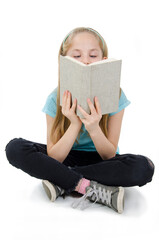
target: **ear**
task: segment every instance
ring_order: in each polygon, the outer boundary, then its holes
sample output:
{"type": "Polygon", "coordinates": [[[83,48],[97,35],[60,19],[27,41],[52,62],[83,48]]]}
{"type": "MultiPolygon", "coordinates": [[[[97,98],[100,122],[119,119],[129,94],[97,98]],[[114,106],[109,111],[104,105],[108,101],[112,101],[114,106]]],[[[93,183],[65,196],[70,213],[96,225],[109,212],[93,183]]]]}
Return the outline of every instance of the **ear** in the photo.
{"type": "Polygon", "coordinates": [[[107,59],[107,57],[103,57],[103,59],[107,59]]]}

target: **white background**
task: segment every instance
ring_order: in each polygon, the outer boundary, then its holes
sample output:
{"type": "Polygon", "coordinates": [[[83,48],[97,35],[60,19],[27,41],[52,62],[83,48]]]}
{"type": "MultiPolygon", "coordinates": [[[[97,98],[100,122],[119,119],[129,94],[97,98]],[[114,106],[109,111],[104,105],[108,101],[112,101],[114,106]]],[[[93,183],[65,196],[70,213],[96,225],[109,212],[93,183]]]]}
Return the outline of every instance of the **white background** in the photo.
{"type": "Polygon", "coordinates": [[[158,1],[136,0],[131,1],[125,0],[100,0],[60,1],[22,0],[17,1],[1,0],[0,5],[0,115],[0,213],[1,226],[0,237],[8,240],[13,239],[17,240],[26,239],[93,239],[158,239],[159,235],[158,229],[159,215],[158,144],[159,124],[158,104],[159,100],[158,87],[159,76],[158,69],[159,42],[158,27],[158,1]],[[18,169],[11,166],[7,161],[4,150],[7,143],[14,137],[19,137],[46,144],[46,122],[45,115],[41,110],[50,92],[57,86],[58,52],[62,41],[69,31],[79,26],[91,27],[98,31],[105,39],[107,43],[110,57],[122,59],[121,86],[131,103],[125,111],[119,145],[121,154],[126,153],[142,154],[152,159],[156,167],[154,177],[152,182],[140,188],[136,187],[125,189],[125,209],[122,215],[118,214],[102,205],[96,204],[92,207],[83,211],[72,209],[71,204],[74,199],[73,197],[59,198],[53,204],[49,201],[41,185],[41,180],[32,177],[18,169]]]}

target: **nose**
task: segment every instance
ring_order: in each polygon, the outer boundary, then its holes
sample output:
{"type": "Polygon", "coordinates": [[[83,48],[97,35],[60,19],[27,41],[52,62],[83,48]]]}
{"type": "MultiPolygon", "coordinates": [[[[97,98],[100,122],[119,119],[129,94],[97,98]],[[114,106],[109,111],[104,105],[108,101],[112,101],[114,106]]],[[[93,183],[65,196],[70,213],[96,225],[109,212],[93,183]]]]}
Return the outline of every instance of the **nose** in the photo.
{"type": "Polygon", "coordinates": [[[90,62],[89,58],[87,56],[83,56],[82,61],[84,64],[88,65],[90,62]]]}

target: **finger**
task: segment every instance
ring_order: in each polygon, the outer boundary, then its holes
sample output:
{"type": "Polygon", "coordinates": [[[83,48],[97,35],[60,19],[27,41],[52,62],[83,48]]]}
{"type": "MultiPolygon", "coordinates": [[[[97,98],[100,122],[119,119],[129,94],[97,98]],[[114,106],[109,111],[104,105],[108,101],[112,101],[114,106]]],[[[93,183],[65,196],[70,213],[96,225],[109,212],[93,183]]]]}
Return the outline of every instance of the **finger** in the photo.
{"type": "Polygon", "coordinates": [[[75,98],[72,105],[72,109],[75,110],[76,106],[76,98],[75,98]]]}
{"type": "Polygon", "coordinates": [[[65,96],[65,92],[64,90],[62,100],[64,100],[65,96]]]}
{"type": "Polygon", "coordinates": [[[89,107],[91,111],[91,113],[95,113],[96,111],[94,106],[90,99],[88,98],[87,100],[89,107]]]}
{"type": "Polygon", "coordinates": [[[101,107],[99,101],[97,97],[95,97],[95,102],[96,110],[98,114],[102,114],[101,107]]]}
{"type": "Polygon", "coordinates": [[[68,90],[67,92],[66,105],[68,107],[70,107],[70,92],[68,90]]]}
{"type": "Polygon", "coordinates": [[[64,91],[62,101],[62,106],[65,106],[66,102],[66,91],[64,91]]]}
{"type": "Polygon", "coordinates": [[[79,105],[78,104],[78,108],[84,117],[84,118],[88,118],[89,114],[86,113],[88,112],[85,112],[83,108],[79,105]]]}

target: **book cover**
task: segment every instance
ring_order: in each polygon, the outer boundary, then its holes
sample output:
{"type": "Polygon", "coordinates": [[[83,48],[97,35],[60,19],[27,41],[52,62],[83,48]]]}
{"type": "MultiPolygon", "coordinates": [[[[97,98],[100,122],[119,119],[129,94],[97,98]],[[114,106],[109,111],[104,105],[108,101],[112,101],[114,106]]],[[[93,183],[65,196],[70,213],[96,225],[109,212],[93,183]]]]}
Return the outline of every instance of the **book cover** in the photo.
{"type": "MultiPolygon", "coordinates": [[[[121,68],[122,60],[119,60],[111,58],[106,59],[96,62],[87,65],[69,56],[64,56],[60,55],[60,104],[62,107],[62,102],[63,94],[65,90],[69,90],[72,95],[72,103],[76,97],[77,101],[77,104],[81,105],[82,108],[89,114],[91,113],[89,106],[87,102],[88,97],[95,106],[94,101],[94,97],[97,96],[101,107],[102,115],[117,111],[119,102],[120,84],[121,72],[121,68]]],[[[82,114],[77,107],[76,112],[77,116],[83,118],[82,114]]]]}

